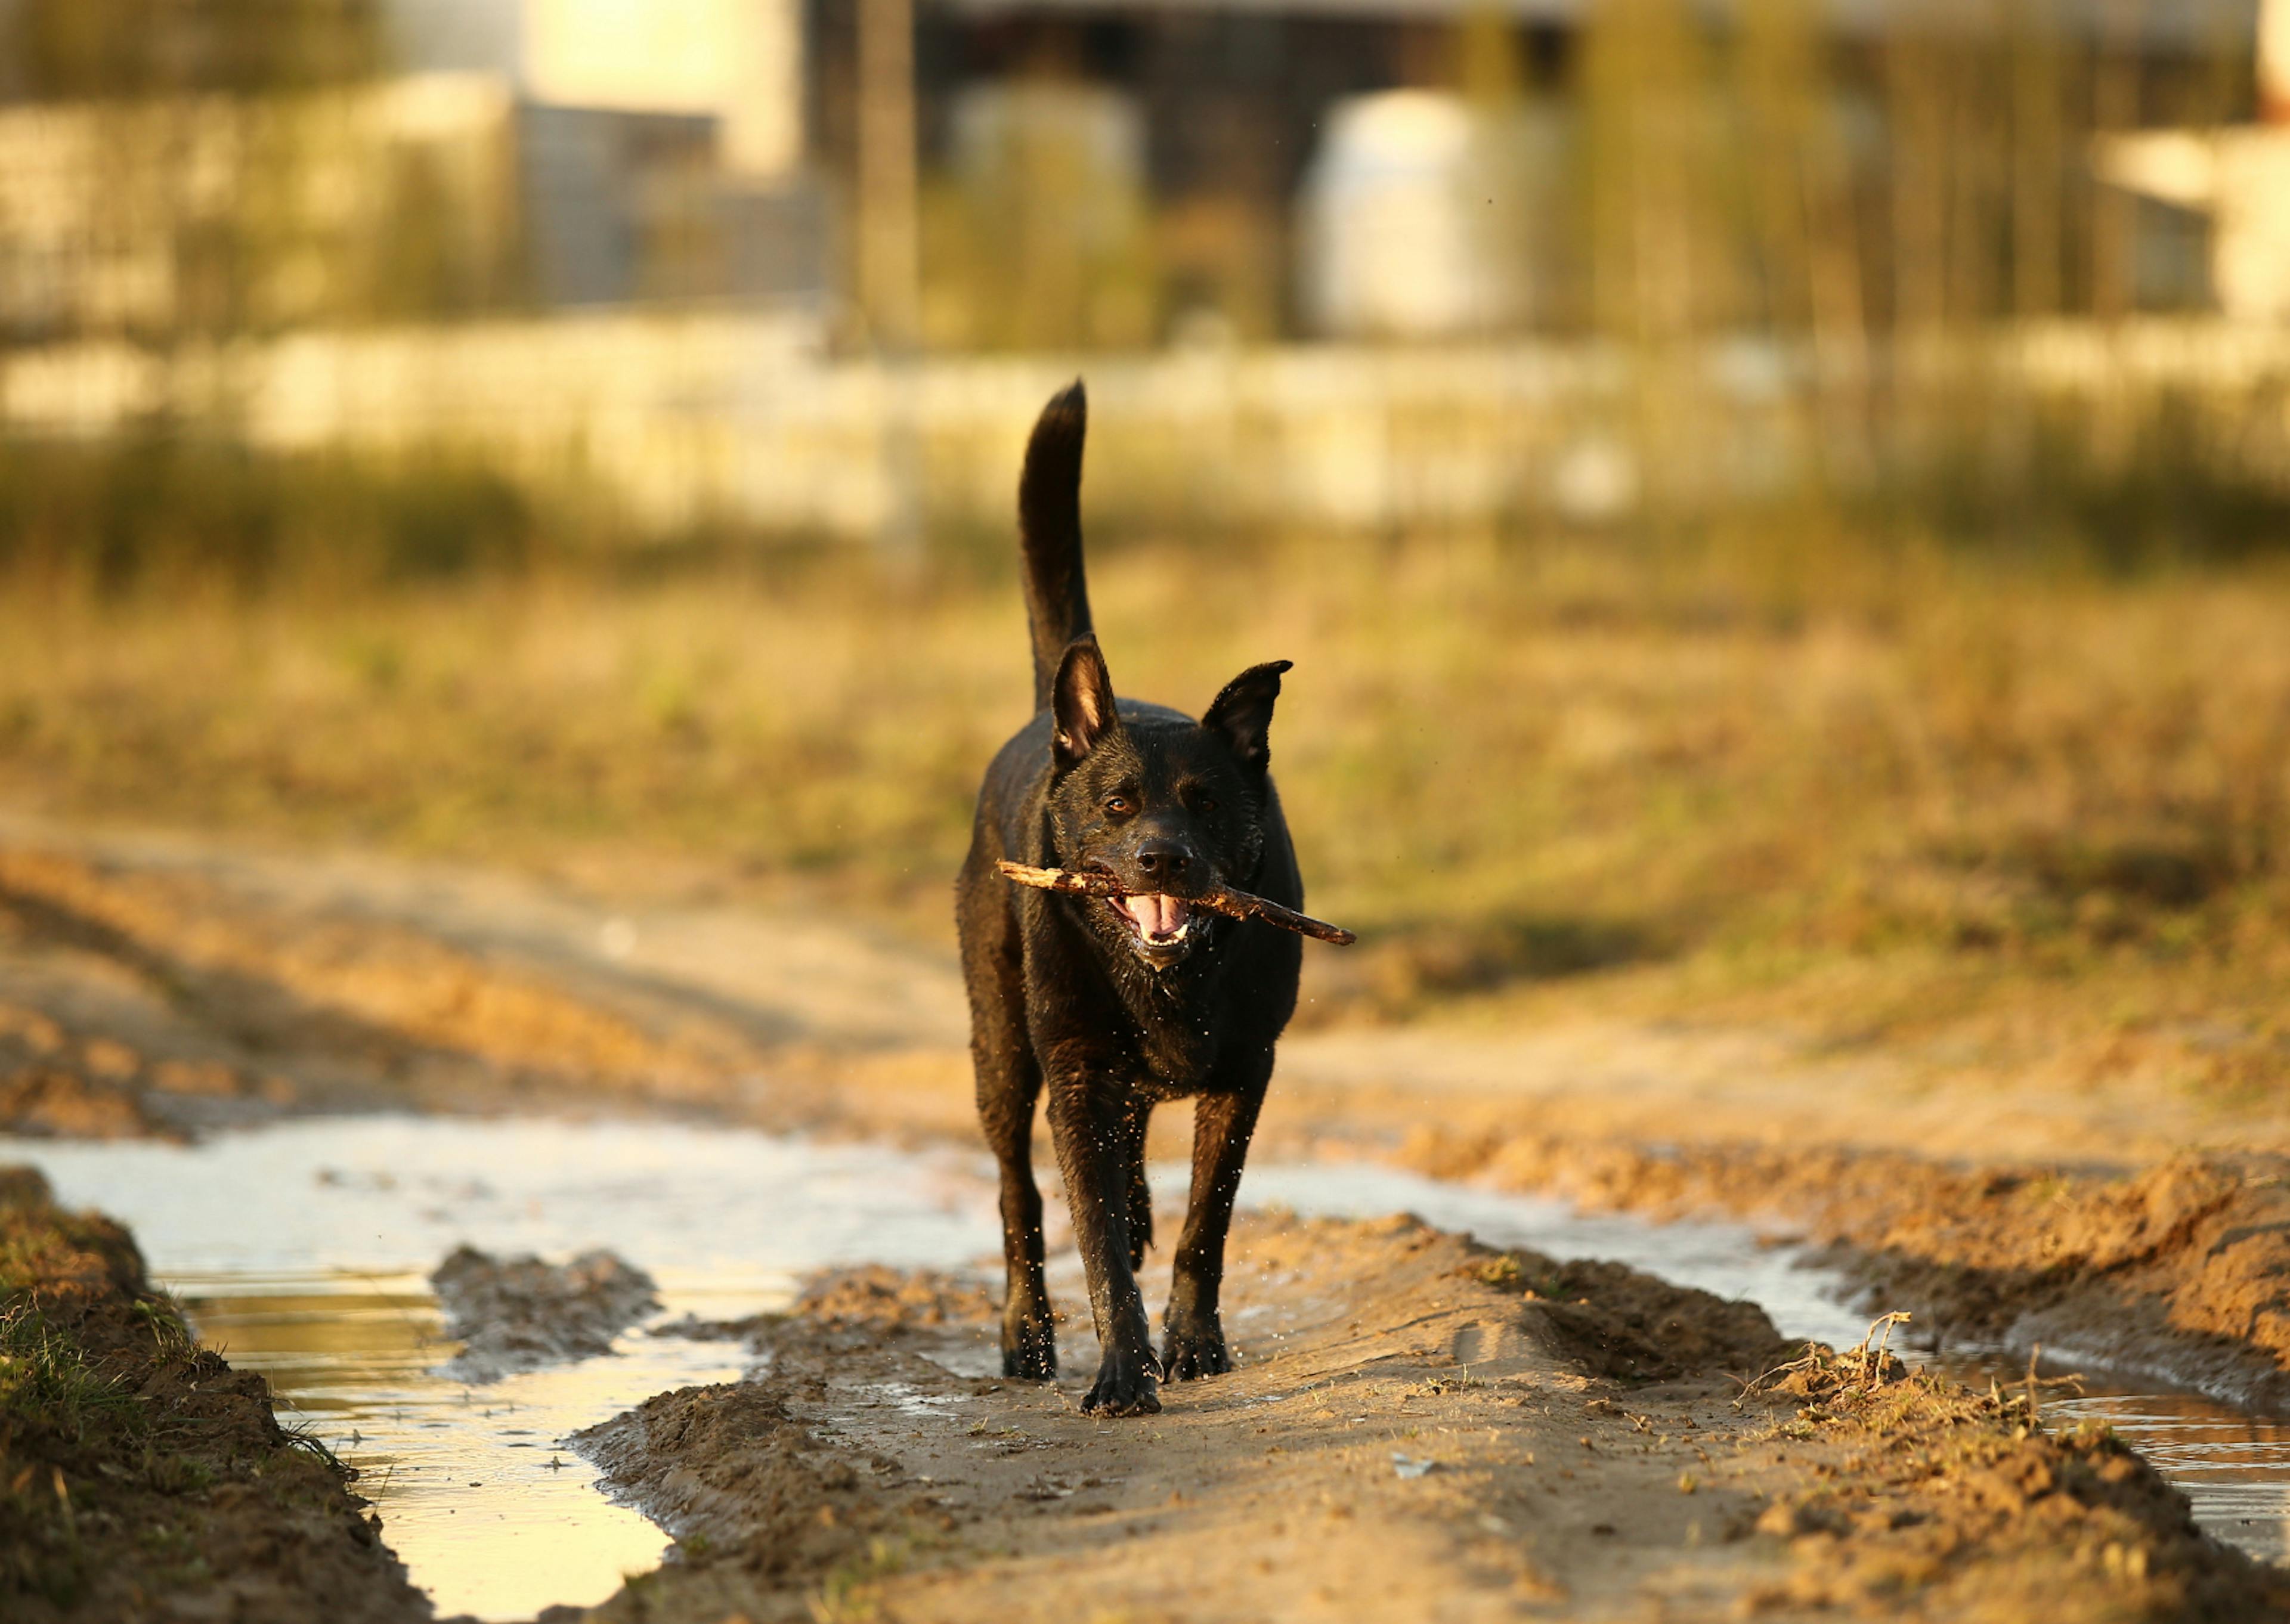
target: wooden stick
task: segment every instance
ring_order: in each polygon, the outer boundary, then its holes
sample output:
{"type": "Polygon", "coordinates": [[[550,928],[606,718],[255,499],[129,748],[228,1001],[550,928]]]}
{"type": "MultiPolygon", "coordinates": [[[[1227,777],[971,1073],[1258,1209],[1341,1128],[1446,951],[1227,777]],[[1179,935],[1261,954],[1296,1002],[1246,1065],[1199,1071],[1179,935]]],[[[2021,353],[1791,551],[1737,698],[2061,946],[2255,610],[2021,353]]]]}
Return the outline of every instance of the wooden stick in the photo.
{"type": "MultiPolygon", "coordinates": [[[[1341,947],[1357,941],[1356,933],[1246,892],[1219,885],[1198,896],[1180,899],[1189,905],[1238,919],[1252,919],[1341,947]]],[[[1032,867],[1005,860],[997,861],[998,871],[1015,883],[1037,889],[1115,900],[1133,893],[1110,874],[1032,867]]]]}

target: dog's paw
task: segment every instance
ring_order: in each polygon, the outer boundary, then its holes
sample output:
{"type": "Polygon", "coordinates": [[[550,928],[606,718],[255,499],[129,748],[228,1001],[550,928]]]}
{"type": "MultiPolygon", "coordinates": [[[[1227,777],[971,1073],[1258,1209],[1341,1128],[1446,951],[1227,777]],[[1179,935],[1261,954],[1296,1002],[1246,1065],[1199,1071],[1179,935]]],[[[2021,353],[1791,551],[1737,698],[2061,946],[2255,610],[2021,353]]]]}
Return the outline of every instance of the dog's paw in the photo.
{"type": "Polygon", "coordinates": [[[1166,1337],[1161,1363],[1166,1379],[1174,1381],[1190,1380],[1229,1372],[1234,1367],[1221,1329],[1212,1326],[1205,1329],[1171,1330],[1166,1337]]]}
{"type": "Polygon", "coordinates": [[[1005,1378],[1044,1381],[1053,1380],[1058,1371],[1054,1329],[1046,1322],[1022,1322],[1005,1324],[1002,1340],[1003,1373],[1005,1378]]]}
{"type": "Polygon", "coordinates": [[[1082,1411],[1114,1417],[1159,1413],[1161,1406],[1157,1395],[1157,1376],[1155,1358],[1149,1351],[1134,1354],[1110,1354],[1101,1365],[1094,1385],[1082,1401],[1082,1411]]]}

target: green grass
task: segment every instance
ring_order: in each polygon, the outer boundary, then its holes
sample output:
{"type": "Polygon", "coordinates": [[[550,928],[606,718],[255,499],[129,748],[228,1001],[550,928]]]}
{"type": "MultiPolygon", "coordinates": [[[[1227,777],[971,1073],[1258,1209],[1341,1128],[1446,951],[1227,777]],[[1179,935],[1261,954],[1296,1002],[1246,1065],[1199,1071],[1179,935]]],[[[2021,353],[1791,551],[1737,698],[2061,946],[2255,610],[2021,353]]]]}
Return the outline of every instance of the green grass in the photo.
{"type": "Polygon", "coordinates": [[[279,1594],[310,1598],[295,1617],[356,1593],[413,1604],[385,1551],[321,1535],[329,1525],[346,1528],[359,1507],[344,1491],[344,1470],[316,1437],[275,1430],[268,1396],[260,1380],[233,1375],[213,1353],[197,1350],[172,1300],[150,1291],[128,1235],[98,1214],[68,1212],[29,1196],[0,1204],[0,1617],[141,1616],[156,1596],[190,1609],[228,1607],[209,1593],[252,1572],[237,1557],[220,1574],[205,1553],[252,1551],[265,1584],[279,1594]]]}
{"type": "Polygon", "coordinates": [[[91,1481],[92,1462],[152,1456],[153,1429],[148,1405],[127,1384],[121,1362],[88,1345],[74,1318],[87,1300],[81,1283],[110,1261],[117,1234],[38,1205],[0,1209],[0,1596],[29,1594],[63,1609],[84,1599],[98,1562],[89,1538],[105,1526],[116,1485],[91,1481]]]}
{"type": "Polygon", "coordinates": [[[12,1424],[79,1440],[94,1426],[129,1428],[144,1420],[142,1405],[115,1377],[103,1374],[74,1339],[53,1325],[28,1301],[0,1305],[0,1412],[12,1424]]]}
{"type": "Polygon", "coordinates": [[[177,1302],[171,1296],[161,1294],[136,1301],[133,1311],[149,1334],[154,1355],[163,1360],[187,1359],[196,1354],[196,1345],[177,1302]]]}

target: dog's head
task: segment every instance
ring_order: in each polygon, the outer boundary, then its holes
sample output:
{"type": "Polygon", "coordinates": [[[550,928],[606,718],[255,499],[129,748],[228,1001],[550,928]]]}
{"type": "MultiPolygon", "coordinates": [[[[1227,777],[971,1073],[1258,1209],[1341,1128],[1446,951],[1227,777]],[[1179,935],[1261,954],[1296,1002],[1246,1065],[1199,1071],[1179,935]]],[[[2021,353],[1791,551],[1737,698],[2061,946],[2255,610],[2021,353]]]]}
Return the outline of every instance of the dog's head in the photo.
{"type": "Polygon", "coordinates": [[[1269,726],[1287,660],[1252,667],[1224,687],[1197,724],[1156,716],[1124,720],[1117,712],[1106,665],[1093,636],[1085,635],[1066,648],[1053,688],[1053,776],[1049,806],[1059,861],[1069,868],[1109,871],[1130,894],[1118,900],[1090,899],[1085,905],[1093,930],[1115,950],[1131,952],[1157,971],[1178,964],[1221,928],[1217,917],[1189,903],[1221,883],[1245,888],[1252,882],[1263,847],[1268,803],[1269,726]]]}

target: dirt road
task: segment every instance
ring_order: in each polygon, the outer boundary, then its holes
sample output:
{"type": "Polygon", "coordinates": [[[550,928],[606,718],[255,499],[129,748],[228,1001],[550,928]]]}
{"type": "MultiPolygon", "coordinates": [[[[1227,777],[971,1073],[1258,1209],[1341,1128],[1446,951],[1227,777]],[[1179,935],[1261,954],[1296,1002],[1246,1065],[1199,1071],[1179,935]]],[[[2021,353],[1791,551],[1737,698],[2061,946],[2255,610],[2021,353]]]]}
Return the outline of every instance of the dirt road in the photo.
{"type": "MultiPolygon", "coordinates": [[[[607,866],[541,877],[348,853],[279,854],[190,836],[93,836],[0,816],[0,1034],[80,1079],[86,1100],[11,1099],[10,1119],[137,1130],[285,1104],[488,1102],[555,1092],[733,1112],[756,1121],[864,1133],[968,1134],[966,1017],[950,951],[853,922],[826,903],[725,907],[708,875],[607,866]]],[[[1280,1148],[1390,1146],[1408,1129],[1432,1124],[1453,1134],[1533,1126],[1564,1141],[1798,1147],[2128,1171],[2185,1152],[2290,1153],[2290,1110],[2270,1098],[2191,1099],[2154,1067],[1942,1073],[1930,1055],[1815,1045],[1787,1029],[1554,1022],[1525,1031],[1480,1025],[1364,1027],[1341,1024],[1333,949],[1312,956],[1299,1028],[1286,1040],[1265,1131],[1280,1148]]],[[[2193,1031],[2143,1043],[2200,1044],[2193,1031]]]]}
{"type": "MultiPolygon", "coordinates": [[[[182,839],[87,841],[0,825],[0,1124],[77,1135],[180,1132],[298,1108],[663,1108],[837,1135],[972,1142],[965,1008],[949,955],[813,909],[767,913],[712,902],[701,881],[602,872],[555,882],[356,855],[283,858],[182,839]]],[[[1918,1086],[1914,1056],[1816,1054],[1771,1030],[1321,1028],[1290,1037],[1260,1139],[1261,1155],[1367,1156],[1656,1215],[1721,1211],[1824,1243],[1871,1284],[1870,1308],[1915,1310],[1919,1335],[2054,1348],[2094,1367],[2278,1406],[2290,1397],[2290,1111],[2270,1100],[2208,1109],[2133,1069],[2081,1085],[2048,1071],[1971,1086],[1918,1086]]],[[[1184,1156],[1184,1112],[1157,1122],[1157,1155],[1184,1156]]]]}
{"type": "MultiPolygon", "coordinates": [[[[682,1540],[682,1558],[605,1609],[614,1618],[1085,1616],[1787,1616],[1832,1603],[1870,1617],[2108,1617],[2262,1616],[2278,1580],[2193,1534],[2182,1502],[2105,1438],[2030,1436],[2024,1398],[1974,1397],[1829,1364],[1737,1407],[1741,1382],[1789,1358],[1760,1317],[1635,1277],[1487,1256],[1429,1231],[1260,1221],[1244,1233],[1230,1295],[1246,1365],[1225,1380],[1175,1390],[1162,1418],[1124,1427],[1080,1418],[1071,1396],[978,1376],[983,1300],[909,1283],[751,1331],[771,1366],[761,1384],[665,1396],[597,1435],[596,1447],[682,1540]]],[[[833,1134],[966,1140],[971,1132],[960,994],[944,953],[810,910],[731,908],[693,879],[602,872],[536,880],[353,856],[288,858],[171,839],[90,841],[22,824],[0,830],[0,1124],[18,1132],[182,1133],[308,1108],[664,1110],[833,1134]]],[[[1263,1139],[1268,1154],[1373,1155],[1612,1206],[1758,1213],[1819,1239],[1920,1322],[2002,1340],[2111,1329],[2102,1355],[2245,1395],[2277,1396],[2290,1348],[2279,1163],[2218,1145],[2290,1146],[2278,1112],[2193,1117],[2163,1092],[2032,1078],[1978,1105],[1915,1085],[1910,1059],[1810,1053],[1778,1032],[1354,1030],[1321,1025],[1288,1043],[1263,1139]]],[[[1066,1369],[1089,1365],[1069,1327],[1066,1369]]]]}
{"type": "MultiPolygon", "coordinates": [[[[760,1383],[666,1394],[582,1440],[695,1554],[605,1608],[606,1618],[1314,1620],[1826,1617],[2253,1618],[2290,1602],[2290,1581],[2194,1536],[2174,1494],[2102,1435],[2030,1437],[2022,1399],[1986,1399],[1908,1379],[1899,1366],[1811,1361],[1744,1397],[1743,1382],[1792,1356],[1758,1311],[1606,1266],[1493,1252],[1401,1219],[1373,1225],[1272,1220],[1243,1223],[1229,1290],[1245,1362],[1231,1376],[1169,1389],[1163,1415],[1125,1426],[1081,1415],[1077,1377],[1050,1388],[954,1375],[991,1347],[984,1297],[877,1276],[816,1290],[808,1314],[751,1329],[771,1372],[760,1383]]],[[[1087,1371],[1089,1342],[1068,1334],[1069,1367],[1087,1371]]]]}

